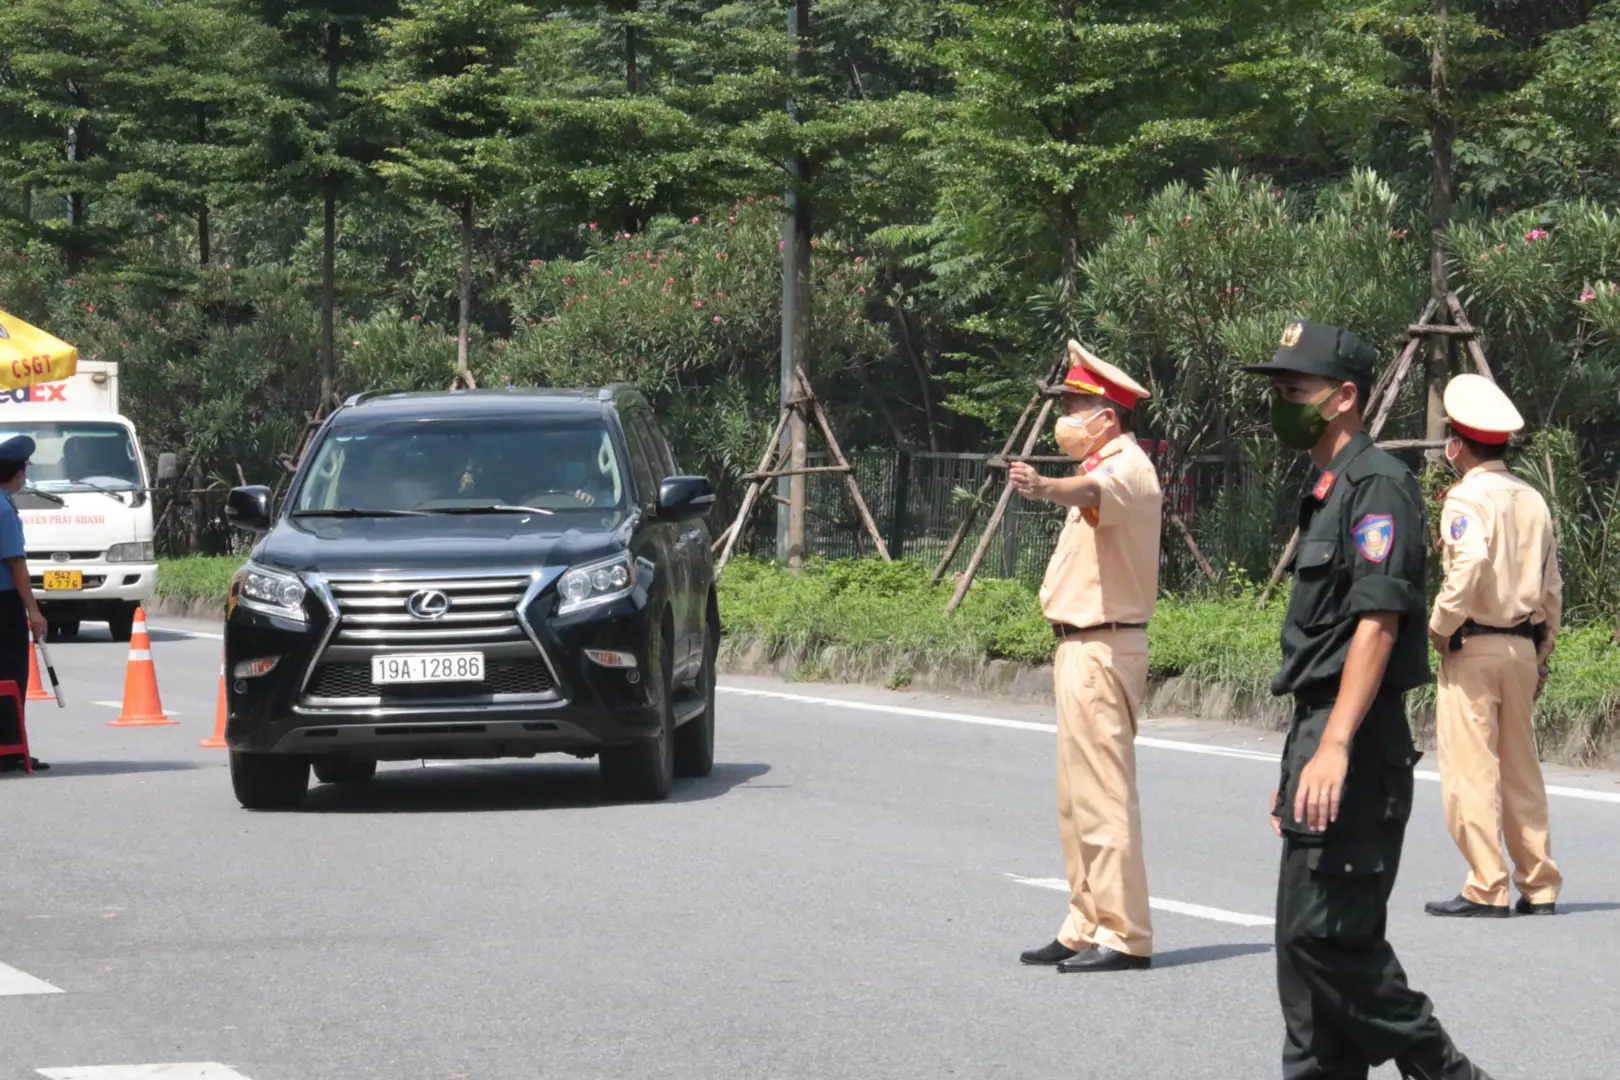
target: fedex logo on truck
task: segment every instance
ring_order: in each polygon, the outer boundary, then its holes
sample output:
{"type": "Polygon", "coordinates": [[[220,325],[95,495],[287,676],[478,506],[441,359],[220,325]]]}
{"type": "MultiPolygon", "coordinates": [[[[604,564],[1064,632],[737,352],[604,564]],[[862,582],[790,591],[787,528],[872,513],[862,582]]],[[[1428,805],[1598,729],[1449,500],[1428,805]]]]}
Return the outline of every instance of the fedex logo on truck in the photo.
{"type": "Polygon", "coordinates": [[[6,390],[0,390],[0,405],[11,403],[17,404],[26,403],[56,402],[67,403],[66,391],[68,386],[66,382],[39,384],[33,386],[6,390]]]}

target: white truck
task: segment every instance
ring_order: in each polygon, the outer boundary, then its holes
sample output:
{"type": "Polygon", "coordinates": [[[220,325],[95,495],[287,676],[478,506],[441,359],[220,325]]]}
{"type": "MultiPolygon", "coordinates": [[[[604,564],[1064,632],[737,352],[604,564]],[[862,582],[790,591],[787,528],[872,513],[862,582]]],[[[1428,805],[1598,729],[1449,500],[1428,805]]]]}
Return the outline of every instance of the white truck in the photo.
{"type": "MultiPolygon", "coordinates": [[[[27,484],[15,499],[23,523],[30,576],[54,637],[74,637],[84,621],[105,621],[115,641],[129,641],[136,607],[149,601],[155,592],[158,571],[154,548],[153,488],[133,424],[118,412],[118,364],[80,359],[76,374],[65,381],[0,392],[0,442],[17,434],[32,437],[37,445],[28,472],[27,484]]],[[[176,471],[174,455],[163,454],[159,464],[159,481],[171,480],[176,471]]]]}

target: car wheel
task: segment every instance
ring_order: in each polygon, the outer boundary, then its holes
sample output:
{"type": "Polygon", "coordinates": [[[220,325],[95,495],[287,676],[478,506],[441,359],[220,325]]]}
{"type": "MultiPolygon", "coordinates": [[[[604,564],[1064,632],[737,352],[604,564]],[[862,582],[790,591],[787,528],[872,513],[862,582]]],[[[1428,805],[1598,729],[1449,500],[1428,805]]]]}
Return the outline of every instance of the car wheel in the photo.
{"type": "Polygon", "coordinates": [[[134,606],[125,606],[109,614],[107,618],[107,624],[113,641],[127,643],[132,638],[135,610],[134,606]]]}
{"type": "Polygon", "coordinates": [[[656,669],[659,673],[658,704],[660,722],[656,738],[621,747],[605,748],[598,756],[603,781],[615,796],[636,801],[662,801],[671,793],[675,771],[675,730],[672,694],[672,651],[666,631],[660,638],[656,669]]]}
{"type": "Polygon", "coordinates": [[[49,637],[54,640],[64,640],[76,637],[80,629],[81,621],[74,620],[72,621],[54,621],[49,623],[49,637]]]}
{"type": "Polygon", "coordinates": [[[697,688],[704,701],[703,712],[677,729],[675,740],[675,771],[677,776],[695,778],[708,776],[712,771],[714,760],[715,713],[718,642],[717,628],[711,621],[706,637],[703,665],[698,675],[697,688]]]}
{"type": "Polygon", "coordinates": [[[249,810],[274,810],[294,808],[302,802],[308,789],[310,768],[308,760],[299,756],[249,753],[232,750],[228,756],[233,789],[240,804],[249,810]]]}
{"type": "Polygon", "coordinates": [[[376,774],[378,766],[377,761],[353,761],[346,759],[318,759],[312,767],[316,781],[328,784],[354,784],[370,781],[376,774]]]}

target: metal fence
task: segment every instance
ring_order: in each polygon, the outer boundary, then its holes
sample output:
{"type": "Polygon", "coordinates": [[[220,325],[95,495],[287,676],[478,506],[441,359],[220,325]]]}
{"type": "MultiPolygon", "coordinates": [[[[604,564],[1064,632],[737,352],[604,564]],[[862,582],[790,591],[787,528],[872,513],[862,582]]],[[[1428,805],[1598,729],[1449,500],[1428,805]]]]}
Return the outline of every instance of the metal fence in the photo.
{"type": "MultiPolygon", "coordinates": [[[[988,454],[882,451],[859,451],[847,454],[863,496],[893,558],[913,558],[936,566],[967,513],[988,472],[994,472],[994,481],[947,573],[964,571],[1005,484],[1005,470],[991,467],[988,454]]],[[[1275,472],[1257,473],[1216,457],[1198,461],[1180,477],[1161,477],[1166,507],[1185,523],[1206,559],[1222,574],[1235,564],[1250,573],[1262,572],[1286,538],[1286,521],[1270,492],[1279,487],[1298,490],[1291,475],[1280,486],[1275,472]],[[1235,529],[1229,518],[1242,516],[1235,529]]],[[[1066,514],[1064,508],[1015,496],[989,543],[979,574],[1039,585],[1066,514]]],[[[812,557],[835,558],[875,553],[840,474],[807,475],[806,546],[812,557]]],[[[1161,580],[1167,590],[1195,587],[1202,576],[1182,534],[1167,522],[1161,545],[1161,580]]],[[[740,549],[761,558],[775,555],[775,515],[769,501],[756,513],[740,549]]],[[[1075,466],[1068,460],[1039,460],[1034,464],[1045,476],[1071,475],[1075,466]]],[[[718,514],[710,524],[717,534],[736,513],[736,493],[722,518],[718,514]]],[[[811,453],[807,465],[828,465],[826,454],[811,453]]],[[[1163,448],[1150,442],[1143,447],[1156,459],[1163,448]]]]}

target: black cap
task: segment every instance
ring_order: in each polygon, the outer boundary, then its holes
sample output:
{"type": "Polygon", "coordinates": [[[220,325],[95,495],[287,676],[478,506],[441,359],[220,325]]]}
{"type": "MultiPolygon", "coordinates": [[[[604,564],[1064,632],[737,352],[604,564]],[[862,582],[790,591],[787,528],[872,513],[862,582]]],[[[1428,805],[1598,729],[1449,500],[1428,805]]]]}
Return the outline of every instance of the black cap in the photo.
{"type": "Polygon", "coordinates": [[[1244,371],[1257,374],[1291,372],[1323,377],[1338,382],[1349,382],[1364,386],[1372,380],[1376,357],[1375,351],[1351,332],[1329,325],[1306,321],[1288,323],[1283,333],[1279,347],[1270,363],[1246,365],[1244,371]]]}
{"type": "Polygon", "coordinates": [[[25,463],[29,461],[36,449],[35,440],[25,435],[17,435],[0,443],[0,463],[11,464],[25,463]]]}

